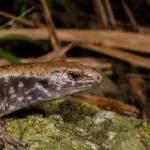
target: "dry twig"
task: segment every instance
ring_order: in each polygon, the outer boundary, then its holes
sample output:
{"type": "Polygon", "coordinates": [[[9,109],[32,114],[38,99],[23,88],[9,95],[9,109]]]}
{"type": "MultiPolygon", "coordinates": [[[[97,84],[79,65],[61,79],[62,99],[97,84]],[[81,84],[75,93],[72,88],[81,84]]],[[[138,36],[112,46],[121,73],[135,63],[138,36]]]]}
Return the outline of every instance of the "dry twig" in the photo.
{"type": "MultiPolygon", "coordinates": [[[[150,54],[150,35],[148,34],[125,32],[119,31],[109,31],[89,30],[85,30],[65,29],[57,29],[56,31],[59,39],[64,42],[74,42],[72,41],[91,43],[100,44],[107,47],[116,48],[120,48],[125,50],[138,52],[141,53],[145,53],[150,54]]],[[[28,36],[34,39],[41,40],[47,40],[49,36],[49,32],[44,28],[39,28],[37,29],[6,29],[0,30],[0,38],[2,38],[4,36],[13,35],[13,34],[17,35],[21,35],[28,36]]]]}
{"type": "Polygon", "coordinates": [[[145,0],[145,1],[150,8],[150,1],[149,0],[145,0]]]}
{"type": "Polygon", "coordinates": [[[56,32],[55,31],[55,27],[52,19],[51,12],[49,10],[45,0],[40,0],[44,11],[44,16],[47,23],[47,28],[49,32],[50,36],[49,34],[50,38],[50,42],[51,42],[54,49],[54,50],[58,51],[56,50],[60,50],[61,46],[61,44],[58,37],[57,36],[56,32]]]}
{"type": "Polygon", "coordinates": [[[28,19],[18,17],[6,12],[2,11],[0,11],[0,16],[13,20],[21,24],[31,27],[37,27],[37,25],[32,21],[28,19]]]}
{"type": "Polygon", "coordinates": [[[108,13],[108,17],[110,21],[110,24],[114,27],[116,27],[117,24],[114,16],[112,8],[110,2],[110,0],[105,0],[104,3],[105,1],[107,11],[108,13]]]}
{"type": "Polygon", "coordinates": [[[104,47],[97,46],[92,44],[80,44],[79,46],[82,48],[93,51],[109,56],[128,62],[134,65],[138,65],[137,66],[145,68],[150,69],[150,59],[147,59],[137,55],[133,54],[123,51],[115,49],[108,48],[104,47]]]}
{"type": "Polygon", "coordinates": [[[125,0],[121,0],[122,5],[130,22],[132,26],[135,31],[139,31],[138,25],[134,16],[127,4],[125,0]]]}
{"type": "Polygon", "coordinates": [[[108,21],[104,6],[102,0],[94,0],[95,8],[95,10],[97,14],[99,20],[99,24],[103,27],[101,28],[107,29],[108,27],[108,21]]]}
{"type": "Polygon", "coordinates": [[[119,113],[133,116],[137,116],[140,112],[139,109],[136,108],[136,107],[122,102],[111,98],[109,98],[98,96],[99,97],[95,96],[85,95],[73,94],[73,98],[74,97],[80,100],[81,101],[87,102],[91,104],[93,104],[99,107],[104,109],[111,110],[115,111],[119,113]]]}

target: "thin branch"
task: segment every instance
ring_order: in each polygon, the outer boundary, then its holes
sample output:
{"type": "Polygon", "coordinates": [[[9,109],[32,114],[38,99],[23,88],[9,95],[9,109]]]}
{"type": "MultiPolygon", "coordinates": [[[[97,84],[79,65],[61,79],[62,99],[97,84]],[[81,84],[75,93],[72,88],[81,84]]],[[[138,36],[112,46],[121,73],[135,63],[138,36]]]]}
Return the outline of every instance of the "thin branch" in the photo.
{"type": "Polygon", "coordinates": [[[57,36],[56,32],[55,31],[55,26],[52,19],[51,12],[50,12],[46,3],[46,0],[40,0],[41,3],[44,11],[44,16],[47,23],[47,28],[50,34],[49,37],[50,35],[50,42],[51,42],[54,49],[55,51],[56,49],[56,51],[60,49],[61,45],[61,43],[58,37],[57,36]]]}
{"type": "Polygon", "coordinates": [[[150,8],[150,1],[149,0],[145,0],[145,1],[150,8]]]}
{"type": "Polygon", "coordinates": [[[108,27],[108,20],[105,10],[102,0],[94,0],[95,8],[95,10],[97,14],[99,20],[99,24],[103,27],[101,28],[107,29],[108,27]]]}
{"type": "Polygon", "coordinates": [[[132,26],[135,31],[139,31],[138,25],[136,20],[132,12],[128,6],[125,0],[121,0],[122,5],[130,22],[132,26]]]}
{"type": "MultiPolygon", "coordinates": [[[[149,34],[139,33],[141,34],[136,33],[119,31],[110,31],[91,30],[87,30],[81,29],[83,30],[69,29],[57,29],[56,31],[59,38],[62,42],[73,42],[73,41],[90,43],[99,44],[100,44],[107,47],[116,48],[121,48],[121,49],[130,51],[134,52],[150,54],[150,36],[149,34]]],[[[1,39],[6,36],[13,35],[17,35],[28,36],[34,39],[39,40],[47,40],[49,36],[49,32],[44,28],[39,28],[37,29],[4,29],[0,30],[0,37],[1,39]]]]}
{"type": "Polygon", "coordinates": [[[85,43],[78,45],[82,48],[96,52],[109,56],[111,56],[112,57],[120,60],[125,61],[134,65],[145,68],[150,69],[150,59],[147,59],[143,57],[139,56],[135,54],[131,54],[131,53],[115,49],[108,48],[104,47],[97,46],[92,44],[83,44],[85,43]]]}
{"type": "Polygon", "coordinates": [[[107,12],[108,12],[108,16],[110,21],[110,24],[114,27],[117,25],[114,15],[110,2],[110,0],[105,0],[104,3],[105,1],[107,12]]]}
{"type": "Polygon", "coordinates": [[[127,104],[116,99],[109,98],[100,96],[93,96],[85,94],[80,95],[78,94],[73,94],[72,96],[76,98],[76,100],[78,100],[82,102],[84,101],[85,102],[95,105],[100,108],[102,108],[108,110],[114,111],[118,113],[134,116],[140,115],[138,114],[140,113],[139,109],[134,106],[127,104]]]}

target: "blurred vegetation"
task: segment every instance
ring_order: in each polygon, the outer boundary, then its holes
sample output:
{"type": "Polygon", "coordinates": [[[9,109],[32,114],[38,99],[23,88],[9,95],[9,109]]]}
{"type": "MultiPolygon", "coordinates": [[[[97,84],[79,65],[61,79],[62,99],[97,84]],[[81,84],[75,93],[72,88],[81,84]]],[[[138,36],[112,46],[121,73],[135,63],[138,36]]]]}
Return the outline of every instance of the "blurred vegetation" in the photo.
{"type": "Polygon", "coordinates": [[[15,64],[20,63],[20,62],[19,58],[18,58],[12,54],[3,50],[0,50],[0,58],[6,59],[8,61],[13,64],[15,64]]]}
{"type": "MultiPolygon", "coordinates": [[[[10,5],[5,5],[5,2],[2,0],[0,2],[0,10],[2,5],[2,10],[5,9],[3,10],[7,11],[11,13],[11,12],[18,17],[24,17],[30,13],[34,8],[32,4],[33,4],[33,2],[25,0],[20,0],[12,1],[8,4],[10,5]],[[11,4],[11,8],[10,6],[11,4]]],[[[74,8],[71,0],[65,0],[57,2],[56,2],[53,0],[46,0],[47,2],[47,4],[50,10],[54,11],[55,4],[56,5],[60,5],[58,6],[63,8],[66,13],[69,19],[71,24],[74,26],[78,26],[77,20],[78,14],[76,10],[74,8]]],[[[34,46],[32,47],[37,46],[41,47],[43,46],[43,42],[31,39],[32,38],[22,35],[11,35],[7,36],[0,38],[0,42],[4,41],[8,42],[13,41],[21,42],[25,42],[28,44],[30,44],[34,46]]],[[[6,48],[1,45],[1,47],[2,49],[8,49],[6,53],[3,51],[1,52],[0,57],[7,60],[11,63],[19,63],[19,58],[15,57],[10,51],[8,47],[6,48]]],[[[10,25],[15,24],[14,20],[10,20],[4,23],[3,20],[0,19],[1,28],[5,28],[9,26],[10,25]]],[[[11,49],[11,45],[10,43],[10,48],[11,49]]]]}

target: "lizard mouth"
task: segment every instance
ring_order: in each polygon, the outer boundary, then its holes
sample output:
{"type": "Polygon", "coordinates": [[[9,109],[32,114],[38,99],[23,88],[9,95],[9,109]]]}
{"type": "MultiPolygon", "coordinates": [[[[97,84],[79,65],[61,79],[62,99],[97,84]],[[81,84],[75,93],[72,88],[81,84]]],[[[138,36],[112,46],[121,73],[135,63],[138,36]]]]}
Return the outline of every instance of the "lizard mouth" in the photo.
{"type": "Polygon", "coordinates": [[[75,88],[82,88],[80,89],[84,88],[82,89],[86,88],[95,87],[99,85],[99,83],[95,81],[96,82],[90,81],[89,81],[85,82],[85,83],[81,85],[81,84],[75,86],[75,88]]]}
{"type": "Polygon", "coordinates": [[[80,83],[80,85],[76,85],[76,86],[72,88],[74,88],[74,92],[76,92],[85,91],[93,88],[99,86],[102,81],[101,79],[98,79],[98,81],[96,80],[93,81],[89,80],[91,81],[86,81],[84,85],[82,82],[82,86],[80,83]]]}
{"type": "Polygon", "coordinates": [[[94,87],[95,87],[95,84],[90,84],[88,85],[77,86],[75,87],[74,88],[73,92],[80,92],[81,90],[81,92],[84,91],[85,91],[94,87]]]}

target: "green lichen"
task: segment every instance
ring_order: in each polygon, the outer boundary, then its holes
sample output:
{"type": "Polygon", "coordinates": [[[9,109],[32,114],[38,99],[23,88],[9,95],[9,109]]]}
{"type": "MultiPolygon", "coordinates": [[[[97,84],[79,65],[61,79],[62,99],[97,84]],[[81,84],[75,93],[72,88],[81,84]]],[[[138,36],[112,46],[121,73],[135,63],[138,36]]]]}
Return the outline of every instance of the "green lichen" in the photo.
{"type": "MultiPolygon", "coordinates": [[[[69,96],[67,99],[63,99],[59,101],[48,102],[42,105],[40,109],[45,109],[42,111],[46,111],[45,116],[41,115],[28,115],[22,118],[9,118],[5,119],[5,127],[8,133],[14,137],[21,140],[24,143],[28,143],[28,150],[45,150],[49,149],[56,150],[128,150],[126,149],[135,150],[147,150],[150,142],[150,137],[145,137],[144,135],[145,133],[143,129],[141,133],[141,120],[130,117],[120,116],[115,113],[107,111],[102,111],[90,105],[77,102],[78,101],[69,100],[69,96]]],[[[7,144],[5,149],[14,149],[13,147],[7,144]]]]}

